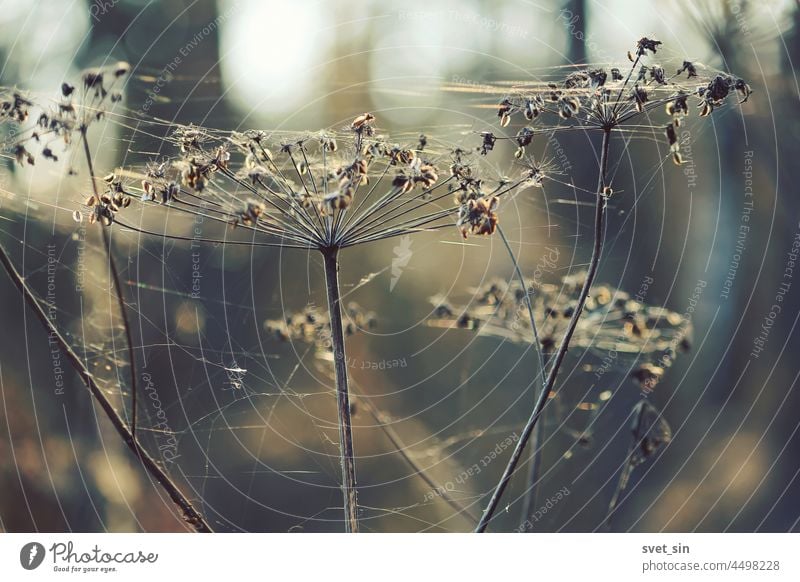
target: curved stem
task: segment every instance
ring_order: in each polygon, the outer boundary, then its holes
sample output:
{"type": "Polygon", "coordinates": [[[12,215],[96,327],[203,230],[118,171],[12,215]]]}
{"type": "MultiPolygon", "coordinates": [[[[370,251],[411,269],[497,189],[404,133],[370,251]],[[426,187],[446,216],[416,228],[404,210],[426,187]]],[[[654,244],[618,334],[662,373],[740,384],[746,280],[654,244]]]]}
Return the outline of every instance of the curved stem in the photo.
{"type": "Polygon", "coordinates": [[[208,533],[213,531],[202,515],[183,494],[175,483],[150,455],[137,444],[132,433],[79,357],[50,320],[47,314],[26,283],[24,277],[17,271],[2,245],[0,245],[0,260],[9,276],[50,335],[55,339],[81,378],[92,396],[98,403],[127,446],[140,461],[151,476],[160,484],[183,514],[187,522],[198,532],[208,533]]]}
{"type": "MultiPolygon", "coordinates": [[[[524,532],[526,525],[533,515],[537,508],[539,479],[542,461],[543,447],[545,435],[545,419],[543,418],[541,422],[537,422],[531,443],[530,464],[525,495],[523,502],[523,507],[521,523],[524,532]]],[[[545,358],[545,369],[547,363],[545,358]]]]}
{"type": "MultiPolygon", "coordinates": [[[[137,423],[137,391],[136,368],[134,350],[131,331],[124,299],[124,293],[115,260],[113,256],[110,235],[105,227],[101,227],[103,240],[110,267],[111,281],[116,290],[116,295],[126,337],[129,359],[131,382],[131,437],[134,444],[138,449],[138,443],[136,435],[137,423]]],[[[80,132],[94,196],[99,204],[100,197],[96,183],[92,157],[88,142],[86,126],[82,126],[80,132]]]]}
{"type": "Polygon", "coordinates": [[[540,394],[532,413],[524,428],[501,478],[493,493],[475,532],[480,533],[485,531],[497,508],[501,498],[510,481],[552,390],[559,371],[568,350],[571,339],[580,317],[597,271],[602,251],[605,210],[607,201],[604,192],[607,182],[608,157],[611,128],[606,126],[603,131],[600,166],[596,199],[593,249],[586,277],[580,292],[576,306],[555,356],[543,390],[540,394]]]}
{"type": "Polygon", "coordinates": [[[497,230],[502,240],[514,266],[515,273],[521,286],[521,290],[524,294],[525,301],[529,317],[529,321],[532,329],[534,349],[538,359],[539,372],[537,374],[537,379],[543,387],[544,381],[545,367],[545,363],[537,327],[534,316],[534,312],[531,297],[533,290],[529,292],[526,286],[522,272],[512,248],[501,226],[498,223],[497,230]]]}
{"type": "Polygon", "coordinates": [[[324,262],[327,293],[331,330],[336,381],[338,422],[339,426],[340,458],[342,473],[342,487],[344,502],[345,528],[347,532],[358,532],[358,512],[356,490],[356,478],[351,416],[348,385],[347,366],[341,311],[341,301],[338,277],[338,248],[329,248],[322,251],[324,262]]]}
{"type": "MultiPolygon", "coordinates": [[[[514,266],[515,273],[521,285],[521,289],[524,294],[526,305],[533,334],[533,345],[538,357],[538,366],[539,370],[536,375],[536,383],[544,390],[544,377],[546,366],[534,316],[534,312],[531,300],[531,295],[526,287],[524,278],[513,250],[501,226],[499,224],[497,229],[514,266]]],[[[538,423],[531,445],[530,459],[531,465],[523,506],[522,522],[524,523],[529,517],[532,508],[536,503],[539,469],[541,463],[544,423],[538,423]]],[[[537,391],[535,387],[533,397],[535,404],[537,391]]]]}

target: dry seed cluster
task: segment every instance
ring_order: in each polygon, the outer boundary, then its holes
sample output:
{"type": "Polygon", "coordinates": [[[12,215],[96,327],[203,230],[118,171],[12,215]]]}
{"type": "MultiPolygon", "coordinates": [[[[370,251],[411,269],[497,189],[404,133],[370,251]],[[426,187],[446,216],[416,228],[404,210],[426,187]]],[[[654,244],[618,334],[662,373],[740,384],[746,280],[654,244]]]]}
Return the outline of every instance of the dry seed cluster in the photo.
{"type": "MultiPolygon", "coordinates": [[[[631,376],[645,386],[652,388],[662,377],[665,369],[671,365],[678,353],[690,348],[691,324],[678,314],[660,307],[649,306],[632,298],[628,293],[607,285],[599,285],[592,288],[572,339],[571,345],[602,353],[615,352],[629,359],[636,358],[638,364],[631,376]]],[[[540,341],[545,352],[553,350],[566,329],[577,305],[577,296],[586,273],[582,272],[564,278],[559,285],[529,283],[526,290],[516,281],[493,280],[471,291],[475,300],[469,305],[453,303],[442,297],[432,297],[434,308],[428,321],[430,326],[466,329],[484,335],[524,344],[530,343],[532,336],[526,305],[526,293],[532,300],[540,341]]]]}

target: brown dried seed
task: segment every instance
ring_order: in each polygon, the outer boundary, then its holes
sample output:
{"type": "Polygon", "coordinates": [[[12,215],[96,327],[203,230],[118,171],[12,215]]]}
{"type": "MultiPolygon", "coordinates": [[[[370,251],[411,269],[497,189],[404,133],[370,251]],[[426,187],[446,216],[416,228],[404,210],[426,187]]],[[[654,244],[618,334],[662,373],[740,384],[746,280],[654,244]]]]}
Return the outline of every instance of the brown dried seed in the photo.
{"type": "Polygon", "coordinates": [[[359,129],[366,124],[374,120],[376,118],[370,113],[365,113],[356,117],[353,121],[351,125],[351,129],[359,129]]]}

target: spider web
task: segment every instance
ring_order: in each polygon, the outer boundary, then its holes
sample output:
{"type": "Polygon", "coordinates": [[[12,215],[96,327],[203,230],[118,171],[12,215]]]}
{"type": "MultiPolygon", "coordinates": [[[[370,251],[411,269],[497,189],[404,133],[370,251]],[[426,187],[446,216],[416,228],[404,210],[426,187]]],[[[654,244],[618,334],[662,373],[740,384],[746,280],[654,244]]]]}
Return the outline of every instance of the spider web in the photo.
{"type": "MultiPolygon", "coordinates": [[[[280,343],[266,333],[263,324],[313,305],[325,310],[320,261],[313,253],[151,238],[117,228],[112,237],[135,342],[140,440],[177,476],[216,530],[339,530],[341,501],[332,372],[329,358],[312,343],[292,340],[280,343]]],[[[388,289],[396,240],[373,244],[342,268],[344,295],[378,314],[379,331],[362,330],[347,341],[352,360],[362,524],[366,530],[468,530],[509,449],[505,441],[516,434],[531,402],[527,369],[532,359],[527,349],[503,338],[495,343],[454,331],[432,330],[422,323],[431,315],[426,300],[433,292],[462,297],[467,290],[499,275],[512,280],[507,257],[487,239],[461,240],[454,227],[452,232],[424,234],[412,239],[410,265],[401,269],[397,291],[388,289]],[[432,268],[429,260],[415,268],[414,258],[437,254],[459,262],[451,285],[414,271],[432,268]],[[402,298],[404,277],[421,283],[402,298]]],[[[58,240],[57,279],[85,279],[80,295],[53,303],[58,325],[129,421],[131,399],[127,348],[108,277],[107,261],[95,230],[69,222],[77,196],[22,195],[8,186],[1,228],[5,239],[21,241],[15,256],[24,255],[25,275],[42,297],[49,256],[27,225],[58,240]],[[76,248],[85,235],[84,258],[78,260],[76,248]]],[[[529,272],[546,248],[560,247],[567,259],[545,275],[555,284],[584,266],[587,231],[584,207],[591,202],[591,163],[575,161],[576,170],[563,171],[553,150],[563,144],[547,139],[535,153],[552,170],[552,182],[503,202],[507,232],[529,272]]],[[[128,104],[111,110],[103,124],[90,129],[95,147],[113,158],[110,167],[140,165],[166,151],[175,123],[141,113],[128,104]]],[[[657,158],[632,181],[622,158],[610,170],[616,181],[636,188],[627,202],[612,202],[612,211],[624,214],[635,208],[635,202],[663,187],[662,169],[669,156],[660,134],[651,127],[624,136],[652,145],[657,158]]],[[[441,160],[454,145],[473,149],[490,123],[448,123],[423,129],[431,142],[428,151],[441,160]]],[[[574,438],[596,419],[602,404],[590,387],[549,423],[564,439],[574,438]],[[588,401],[583,421],[568,410],[588,401]]],[[[170,214],[158,227],[193,237],[196,227],[224,240],[226,230],[170,214]]],[[[67,192],[85,192],[87,179],[80,156],[71,153],[78,176],[55,178],[67,192]]],[[[520,170],[497,164],[508,156],[493,155],[482,161],[497,177],[520,170]]],[[[498,102],[493,91],[490,96],[452,98],[481,110],[498,102]]],[[[625,225],[609,235],[608,248],[627,245],[625,225]]],[[[150,81],[134,74],[128,89],[133,96],[150,81]]],[[[392,132],[394,140],[416,141],[419,131],[392,132]]],[[[172,88],[180,95],[180,83],[196,83],[198,79],[184,78],[172,88]]],[[[560,74],[569,69],[552,69],[539,75],[560,74]]]]}

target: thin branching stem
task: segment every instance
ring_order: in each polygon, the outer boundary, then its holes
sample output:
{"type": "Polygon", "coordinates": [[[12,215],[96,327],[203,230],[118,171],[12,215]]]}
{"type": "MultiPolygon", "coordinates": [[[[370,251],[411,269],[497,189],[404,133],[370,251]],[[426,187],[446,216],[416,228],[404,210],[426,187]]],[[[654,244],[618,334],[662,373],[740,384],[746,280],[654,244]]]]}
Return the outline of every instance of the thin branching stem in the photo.
{"type": "MultiPolygon", "coordinates": [[[[317,187],[315,178],[308,159],[304,143],[300,143],[299,146],[301,152],[309,175],[309,179],[311,183],[315,196],[319,196],[319,191],[317,187]]],[[[319,225],[323,225],[323,219],[317,206],[312,204],[313,209],[319,225]]]]}
{"type": "Polygon", "coordinates": [[[561,366],[568,350],[570,342],[587,299],[591,287],[597,272],[602,252],[605,219],[605,212],[607,201],[604,190],[607,185],[608,156],[610,143],[611,127],[606,127],[603,132],[599,173],[595,212],[593,249],[585,280],[582,287],[573,313],[555,356],[544,388],[537,401],[532,413],[525,426],[512,454],[475,531],[479,533],[485,532],[492,518],[520,460],[525,447],[539,419],[556,381],[561,366]]]}
{"type": "Polygon", "coordinates": [[[216,239],[203,237],[195,238],[187,236],[176,235],[165,231],[160,233],[147,229],[135,226],[115,217],[115,223],[126,229],[134,232],[172,240],[190,241],[216,244],[233,245],[253,247],[266,247],[286,249],[287,248],[307,250],[319,248],[310,244],[294,244],[283,242],[283,239],[290,240],[284,232],[277,235],[278,240],[274,242],[253,240],[247,241],[216,239]]]}
{"type": "Polygon", "coordinates": [[[498,223],[497,230],[512,262],[514,268],[514,272],[519,281],[525,301],[530,323],[532,329],[534,349],[537,357],[538,370],[536,374],[537,381],[543,388],[545,369],[545,363],[537,326],[534,315],[534,310],[531,299],[533,288],[529,291],[526,286],[525,280],[517,259],[511,246],[501,226],[498,223]]]}
{"type": "Polygon", "coordinates": [[[374,192],[392,167],[391,165],[387,163],[378,178],[373,184],[365,195],[360,198],[355,208],[345,220],[342,226],[342,237],[346,236],[354,219],[359,216],[359,212],[364,205],[374,192]]]}
{"type": "MultiPolygon", "coordinates": [[[[255,187],[236,177],[233,173],[228,170],[221,170],[223,174],[235,183],[257,195],[265,201],[269,203],[280,212],[289,217],[297,216],[298,220],[294,223],[298,226],[303,228],[307,232],[307,236],[292,226],[286,228],[301,237],[310,237],[318,239],[316,229],[304,213],[283,209],[282,207],[262,196],[255,187]]],[[[292,193],[286,195],[289,199],[288,205],[291,207],[294,200],[292,193]]],[[[275,196],[276,200],[281,200],[279,196],[275,196]]],[[[259,184],[266,187],[259,179],[259,184]]]]}
{"type": "MultiPolygon", "coordinates": [[[[535,386],[532,401],[536,402],[537,394],[544,390],[544,376],[546,372],[546,366],[534,314],[531,296],[533,289],[528,290],[519,264],[512,248],[501,226],[498,225],[497,230],[513,264],[515,273],[520,283],[527,309],[533,336],[532,341],[537,358],[538,369],[536,373],[535,386]]],[[[526,491],[524,503],[524,513],[528,512],[531,506],[535,505],[538,482],[538,469],[541,463],[544,423],[538,423],[535,437],[531,447],[531,464],[532,468],[529,477],[528,487],[526,491]]],[[[523,522],[528,519],[528,515],[523,515],[523,522]]]]}
{"type": "MultiPolygon", "coordinates": [[[[113,254],[109,229],[101,228],[104,245],[110,268],[111,281],[115,289],[115,293],[124,329],[127,346],[130,370],[131,392],[131,437],[134,445],[138,450],[138,442],[136,437],[137,421],[137,396],[138,392],[137,388],[136,367],[133,341],[124,298],[124,291],[121,285],[121,281],[113,254]]],[[[84,152],[94,196],[99,203],[100,197],[97,186],[92,157],[87,137],[87,125],[82,125],[80,131],[84,152]]]]}
{"type": "Polygon", "coordinates": [[[523,500],[523,505],[521,525],[523,532],[532,516],[538,506],[538,492],[543,452],[543,447],[545,435],[545,423],[543,418],[542,421],[536,423],[531,443],[530,466],[526,485],[525,496],[523,500]]]}
{"type": "Polygon", "coordinates": [[[423,204],[431,204],[443,197],[450,195],[449,191],[434,200],[424,200],[428,197],[438,188],[445,185],[453,179],[452,176],[432,187],[424,189],[423,191],[407,199],[394,207],[386,209],[375,209],[375,216],[368,220],[363,221],[353,229],[352,237],[362,236],[371,231],[398,219],[406,214],[415,210],[421,206],[418,202],[423,200],[423,204]],[[410,204],[413,204],[409,209],[401,210],[410,204]]]}

